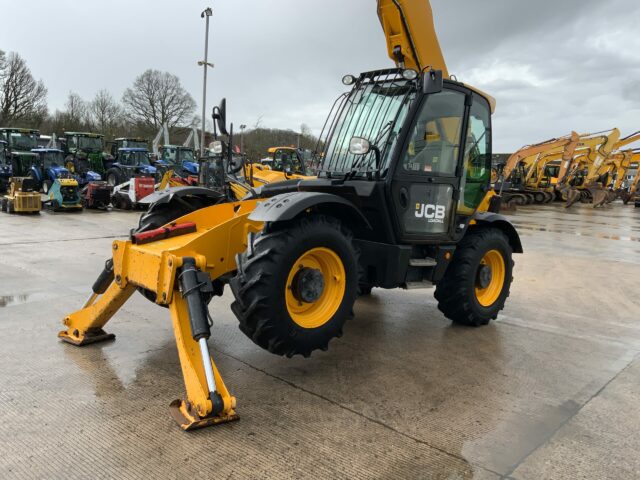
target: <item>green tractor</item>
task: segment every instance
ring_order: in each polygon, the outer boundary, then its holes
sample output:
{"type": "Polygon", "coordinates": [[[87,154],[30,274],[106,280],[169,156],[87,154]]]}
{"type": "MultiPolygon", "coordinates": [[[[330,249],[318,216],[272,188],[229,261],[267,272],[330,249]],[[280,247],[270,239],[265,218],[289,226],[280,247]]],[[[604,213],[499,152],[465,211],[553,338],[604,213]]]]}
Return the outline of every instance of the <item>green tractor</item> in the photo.
{"type": "MultiPolygon", "coordinates": [[[[29,129],[6,127],[8,128],[0,128],[0,140],[5,142],[5,150],[4,154],[5,158],[3,164],[10,168],[8,168],[5,176],[24,177],[29,176],[29,171],[32,165],[38,161],[37,155],[30,150],[38,147],[39,130],[29,129]]],[[[6,182],[0,182],[4,184],[6,189],[6,182]]]]}
{"type": "Polygon", "coordinates": [[[80,183],[85,184],[82,180],[83,174],[89,171],[95,172],[104,177],[110,166],[111,156],[105,152],[104,135],[95,133],[79,132],[66,132],[62,141],[62,148],[66,155],[66,164],[68,167],[73,166],[73,172],[81,177],[80,183]]]}

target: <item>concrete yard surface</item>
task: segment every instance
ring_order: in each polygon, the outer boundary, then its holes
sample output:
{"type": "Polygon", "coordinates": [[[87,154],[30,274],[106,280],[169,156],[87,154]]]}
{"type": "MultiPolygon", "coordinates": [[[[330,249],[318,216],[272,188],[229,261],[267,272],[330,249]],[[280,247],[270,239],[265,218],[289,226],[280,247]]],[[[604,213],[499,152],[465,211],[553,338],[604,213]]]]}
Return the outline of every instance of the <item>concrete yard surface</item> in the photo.
{"type": "Polygon", "coordinates": [[[343,337],[332,341],[328,352],[315,352],[310,359],[276,357],[256,346],[240,332],[229,306],[233,297],[229,290],[210,304],[214,325],[209,346],[226,383],[237,399],[241,421],[185,434],[170,418],[168,404],[184,392],[169,313],[136,293],[105,327],[117,341],[77,348],[57,340],[63,316],[81,307],[109,254],[112,240],[125,237],[137,221],[137,213],[112,211],[30,216],[0,215],[0,479],[190,478],[318,478],[557,479],[561,478],[628,479],[640,476],[640,209],[616,203],[600,210],[581,203],[566,211],[560,204],[523,207],[509,215],[521,234],[525,255],[517,255],[511,295],[499,320],[479,329],[455,327],[439,311],[431,290],[379,290],[356,301],[355,318],[347,324],[343,337]]]}

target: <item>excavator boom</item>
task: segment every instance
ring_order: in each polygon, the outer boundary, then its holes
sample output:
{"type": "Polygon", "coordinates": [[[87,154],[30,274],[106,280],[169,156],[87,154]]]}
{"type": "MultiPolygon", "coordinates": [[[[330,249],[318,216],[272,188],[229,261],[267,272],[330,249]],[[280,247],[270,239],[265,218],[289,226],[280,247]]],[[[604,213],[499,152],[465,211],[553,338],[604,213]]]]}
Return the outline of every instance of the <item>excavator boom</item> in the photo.
{"type": "Polygon", "coordinates": [[[534,145],[525,146],[510,156],[505,165],[502,175],[504,181],[508,180],[511,174],[521,161],[527,158],[547,152],[552,152],[562,148],[568,155],[572,156],[579,140],[579,136],[576,132],[572,132],[569,136],[551,139],[534,145]]]}
{"type": "Polygon", "coordinates": [[[448,71],[435,29],[432,11],[429,1],[424,0],[378,0],[378,15],[387,40],[388,55],[396,64],[400,68],[409,68],[421,72],[427,68],[442,71],[445,78],[449,77],[448,71]]]}

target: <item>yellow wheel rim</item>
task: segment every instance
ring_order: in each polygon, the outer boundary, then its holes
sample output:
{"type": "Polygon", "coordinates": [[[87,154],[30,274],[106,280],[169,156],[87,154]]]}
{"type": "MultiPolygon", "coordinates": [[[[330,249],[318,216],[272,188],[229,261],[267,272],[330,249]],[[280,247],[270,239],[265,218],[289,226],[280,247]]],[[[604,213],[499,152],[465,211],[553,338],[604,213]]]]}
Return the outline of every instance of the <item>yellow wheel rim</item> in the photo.
{"type": "Polygon", "coordinates": [[[330,320],[339,308],[344,296],[346,284],[346,276],[344,266],[339,256],[331,250],[326,248],[315,248],[306,252],[295,261],[287,278],[286,289],[286,307],[291,318],[299,326],[310,329],[320,327],[330,320]],[[295,287],[294,282],[297,273],[304,269],[318,270],[322,275],[324,282],[324,287],[318,299],[310,303],[302,301],[295,296],[294,291],[295,287]]]}
{"type": "Polygon", "coordinates": [[[475,293],[479,304],[484,307],[488,307],[497,301],[502,291],[504,285],[506,274],[505,262],[501,253],[497,250],[489,250],[481,260],[480,265],[484,265],[490,268],[491,274],[491,279],[485,288],[475,286],[475,293]]]}

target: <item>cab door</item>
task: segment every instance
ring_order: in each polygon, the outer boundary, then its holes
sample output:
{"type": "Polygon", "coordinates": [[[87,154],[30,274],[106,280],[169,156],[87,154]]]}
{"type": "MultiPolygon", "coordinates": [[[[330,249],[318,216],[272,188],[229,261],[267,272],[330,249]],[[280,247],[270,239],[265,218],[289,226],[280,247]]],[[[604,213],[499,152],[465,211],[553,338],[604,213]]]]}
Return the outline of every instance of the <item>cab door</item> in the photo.
{"type": "Polygon", "coordinates": [[[468,122],[469,110],[473,97],[467,89],[454,85],[446,85],[442,91],[424,96],[405,135],[404,147],[395,163],[395,167],[391,185],[391,194],[400,240],[407,243],[426,243],[453,240],[454,236],[456,211],[461,188],[460,175],[465,140],[468,122]]]}

